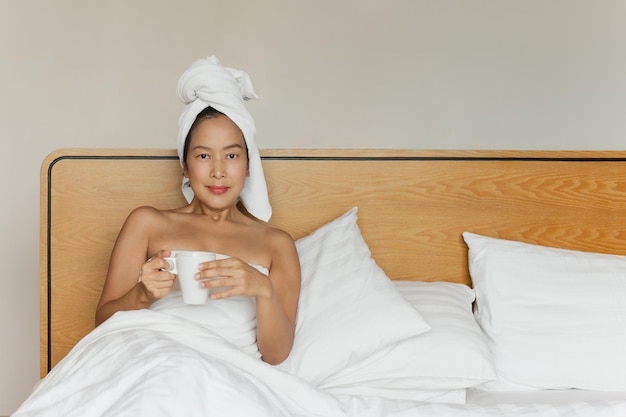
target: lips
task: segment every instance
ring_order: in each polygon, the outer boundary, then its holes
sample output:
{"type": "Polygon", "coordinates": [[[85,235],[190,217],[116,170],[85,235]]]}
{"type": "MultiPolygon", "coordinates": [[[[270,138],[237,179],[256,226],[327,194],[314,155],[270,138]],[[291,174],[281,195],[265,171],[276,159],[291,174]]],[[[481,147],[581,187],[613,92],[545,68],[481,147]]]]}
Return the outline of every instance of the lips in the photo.
{"type": "Polygon", "coordinates": [[[224,186],[209,186],[208,189],[214,194],[220,195],[224,193],[228,190],[228,187],[224,186]]]}

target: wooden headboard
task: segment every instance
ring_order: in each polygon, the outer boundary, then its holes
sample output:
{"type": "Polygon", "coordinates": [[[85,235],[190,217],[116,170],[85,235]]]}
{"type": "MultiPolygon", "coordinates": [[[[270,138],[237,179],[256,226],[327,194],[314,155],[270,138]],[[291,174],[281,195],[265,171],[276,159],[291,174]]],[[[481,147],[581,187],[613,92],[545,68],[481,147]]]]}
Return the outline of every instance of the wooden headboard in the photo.
{"type": "MultiPolygon", "coordinates": [[[[359,224],[377,262],[392,279],[436,281],[444,280],[471,284],[467,269],[467,249],[460,234],[465,231],[547,245],[591,251],[626,254],[626,151],[420,151],[408,150],[263,150],[262,157],[274,214],[270,223],[288,231],[296,240],[355,206],[359,206],[359,224]]],[[[77,341],[93,328],[95,309],[106,272],[110,252],[118,231],[131,209],[141,205],[170,208],[184,204],[180,190],[181,170],[174,150],[136,149],[64,149],[50,154],[43,163],[41,177],[41,374],[45,375],[77,341]]]]}

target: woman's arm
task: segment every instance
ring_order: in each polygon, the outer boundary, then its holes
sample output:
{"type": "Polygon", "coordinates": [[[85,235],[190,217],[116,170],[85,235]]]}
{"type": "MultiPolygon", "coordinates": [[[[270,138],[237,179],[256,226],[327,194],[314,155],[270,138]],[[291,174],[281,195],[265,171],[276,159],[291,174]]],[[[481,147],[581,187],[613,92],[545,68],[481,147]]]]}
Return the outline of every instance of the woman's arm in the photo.
{"type": "Polygon", "coordinates": [[[108,271],[96,312],[96,327],[118,311],[131,310],[146,308],[169,292],[173,284],[174,275],[161,269],[167,268],[167,263],[162,257],[169,256],[169,252],[161,251],[146,262],[150,232],[157,225],[159,213],[156,209],[149,207],[140,207],[131,213],[124,224],[118,236],[111,255],[108,271]]]}
{"type": "Polygon", "coordinates": [[[295,329],[297,308],[301,284],[300,265],[299,260],[293,239],[285,233],[281,232],[274,240],[272,260],[269,277],[272,290],[267,297],[257,297],[257,344],[264,361],[274,365],[283,362],[288,356],[293,344],[295,329]]]}

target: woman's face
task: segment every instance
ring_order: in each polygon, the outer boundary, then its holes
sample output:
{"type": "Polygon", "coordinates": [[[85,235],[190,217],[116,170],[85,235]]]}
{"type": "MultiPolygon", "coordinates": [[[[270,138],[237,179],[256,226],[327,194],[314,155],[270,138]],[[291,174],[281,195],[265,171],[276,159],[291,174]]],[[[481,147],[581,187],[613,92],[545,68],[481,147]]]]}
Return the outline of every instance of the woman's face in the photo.
{"type": "Polygon", "coordinates": [[[192,131],[186,162],[185,176],[189,178],[192,189],[197,199],[203,204],[217,211],[223,210],[234,206],[238,200],[248,174],[248,162],[246,145],[242,132],[235,123],[225,116],[220,116],[200,121],[192,131]]]}

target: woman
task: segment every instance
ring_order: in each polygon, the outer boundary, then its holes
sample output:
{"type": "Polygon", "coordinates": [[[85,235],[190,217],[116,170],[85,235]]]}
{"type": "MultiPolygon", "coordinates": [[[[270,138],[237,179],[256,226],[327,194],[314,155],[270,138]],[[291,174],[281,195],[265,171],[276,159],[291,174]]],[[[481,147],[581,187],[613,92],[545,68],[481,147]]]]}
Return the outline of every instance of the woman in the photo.
{"type": "MultiPolygon", "coordinates": [[[[268,205],[258,152],[253,141],[253,122],[244,107],[242,94],[234,94],[233,83],[252,86],[244,73],[226,69],[213,57],[195,62],[181,78],[179,92],[189,87],[190,79],[194,93],[179,123],[179,153],[185,179],[183,188],[192,201],[186,206],[171,210],[160,210],[150,207],[139,207],[130,214],[121,230],[111,255],[109,269],[96,313],[96,325],[100,324],[119,311],[154,308],[174,296],[175,275],[166,270],[168,264],[164,258],[170,256],[172,250],[195,250],[226,254],[225,258],[201,264],[196,278],[200,286],[225,290],[212,292],[206,308],[241,309],[241,303],[225,303],[229,300],[252,300],[253,315],[256,320],[256,345],[263,361],[275,365],[286,359],[292,347],[300,285],[300,266],[293,239],[286,233],[260,222],[244,212],[257,213],[258,206],[268,205]],[[229,94],[215,94],[216,85],[229,94]],[[256,171],[251,179],[251,167],[256,171]],[[187,130],[191,116],[193,121],[187,130]]],[[[203,314],[200,321],[210,327],[212,315],[178,304],[172,311],[185,310],[184,315],[203,314]]],[[[238,311],[229,311],[225,316],[236,315],[238,311]]]]}

